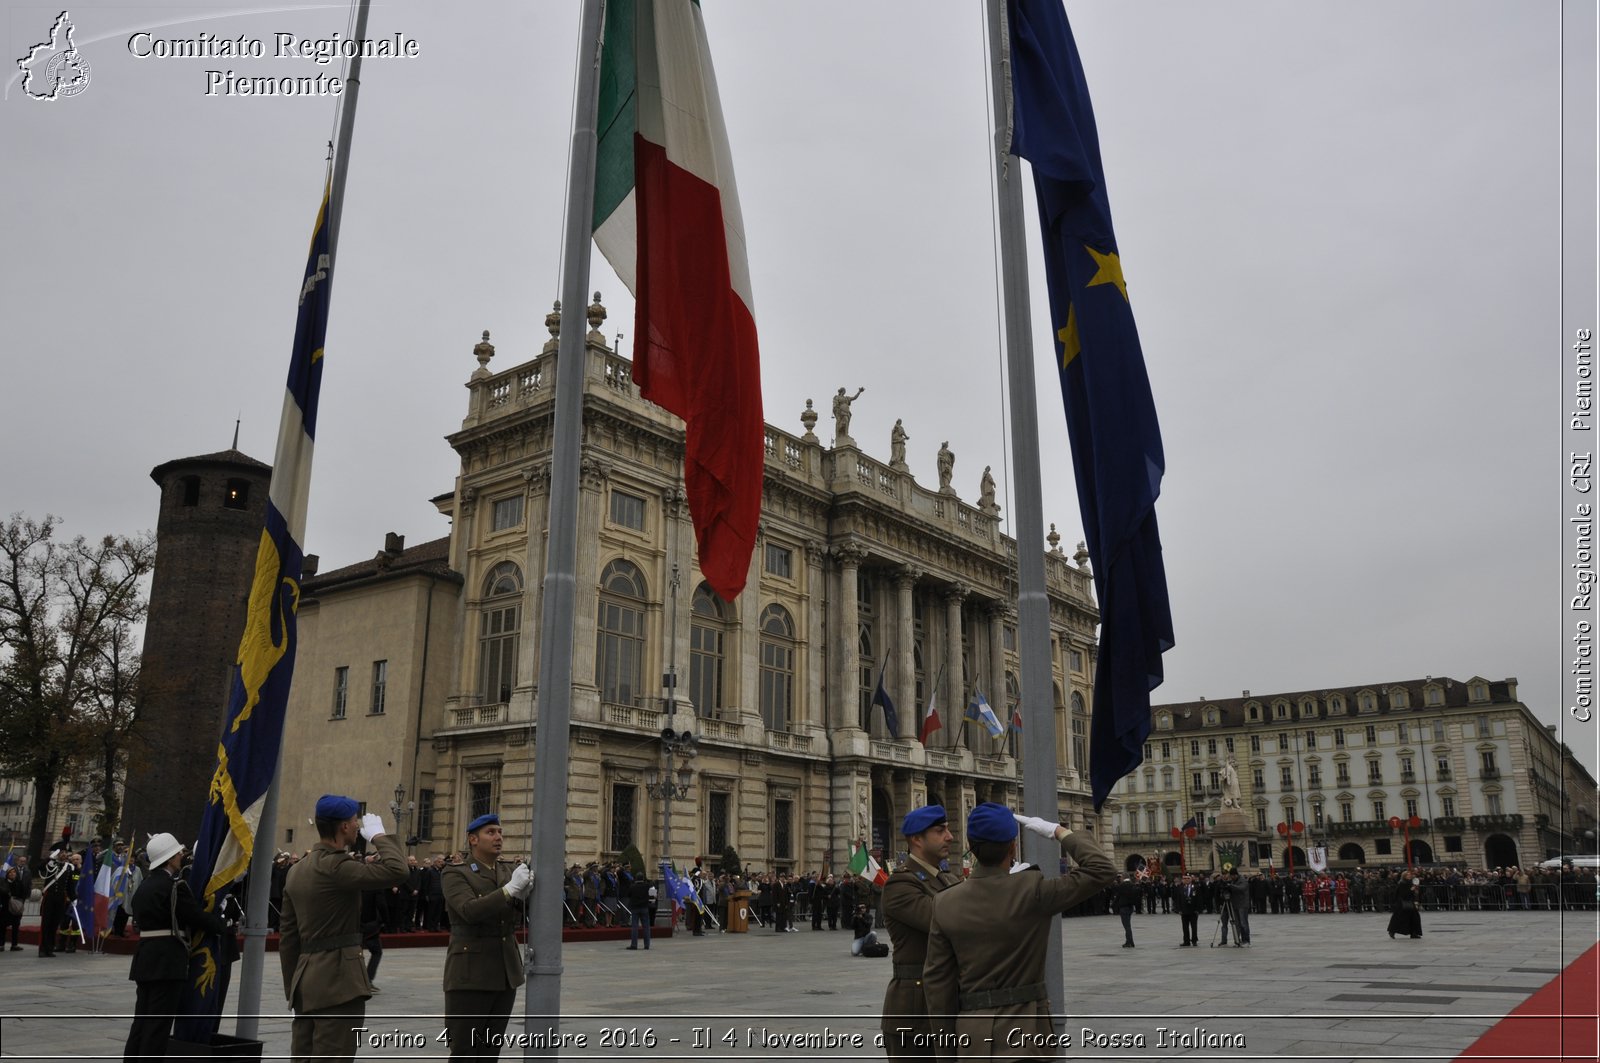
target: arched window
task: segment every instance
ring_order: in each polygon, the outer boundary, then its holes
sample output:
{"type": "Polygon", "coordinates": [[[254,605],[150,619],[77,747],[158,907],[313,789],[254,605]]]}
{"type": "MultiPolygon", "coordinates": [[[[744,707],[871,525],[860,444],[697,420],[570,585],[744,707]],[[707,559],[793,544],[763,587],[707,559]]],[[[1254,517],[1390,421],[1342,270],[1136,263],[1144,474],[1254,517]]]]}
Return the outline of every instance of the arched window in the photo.
{"type": "Polygon", "coordinates": [[[1087,754],[1088,718],[1084,700],[1081,693],[1074,691],[1071,696],[1071,734],[1072,766],[1080,772],[1088,772],[1089,766],[1087,754]]]}
{"type": "Polygon", "coordinates": [[[775,731],[792,731],[794,722],[794,628],[789,612],[780,605],[773,604],[766,607],[760,616],[760,664],[759,687],[760,710],[767,729],[775,731]]]}
{"type": "Polygon", "coordinates": [[[478,693],[483,704],[502,704],[508,702],[516,681],[516,667],[522,603],[523,580],[519,567],[512,562],[506,561],[492,567],[484,581],[480,626],[478,693]]]}
{"type": "Polygon", "coordinates": [[[610,563],[602,573],[597,637],[596,684],[600,689],[602,702],[633,706],[640,693],[644,663],[646,586],[642,572],[630,562],[620,559],[610,563]]]}
{"type": "Polygon", "coordinates": [[[725,604],[703,581],[694,593],[691,609],[691,645],[689,695],[699,716],[718,718],[723,708],[724,643],[727,619],[725,604]]]}

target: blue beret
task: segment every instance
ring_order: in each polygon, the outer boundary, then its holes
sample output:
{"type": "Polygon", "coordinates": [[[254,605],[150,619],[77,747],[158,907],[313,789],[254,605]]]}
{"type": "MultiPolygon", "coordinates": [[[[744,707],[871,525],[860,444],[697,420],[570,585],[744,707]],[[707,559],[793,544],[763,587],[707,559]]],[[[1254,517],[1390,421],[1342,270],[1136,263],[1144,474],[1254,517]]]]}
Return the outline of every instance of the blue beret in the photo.
{"type": "Polygon", "coordinates": [[[315,809],[315,815],[316,819],[346,820],[358,814],[360,805],[354,799],[343,796],[330,794],[322,797],[318,800],[315,809]]]}
{"type": "Polygon", "coordinates": [[[904,818],[901,834],[908,837],[918,834],[934,826],[949,821],[945,809],[940,805],[928,805],[913,810],[904,818]]]}
{"type": "Polygon", "coordinates": [[[475,833],[485,826],[491,824],[499,825],[499,819],[497,814],[492,813],[479,816],[468,824],[467,829],[468,834],[475,833]]]}
{"type": "Polygon", "coordinates": [[[968,841],[982,841],[1005,842],[1015,839],[1018,834],[1018,827],[1011,810],[1002,804],[984,802],[976,806],[969,816],[967,827],[968,841]]]}

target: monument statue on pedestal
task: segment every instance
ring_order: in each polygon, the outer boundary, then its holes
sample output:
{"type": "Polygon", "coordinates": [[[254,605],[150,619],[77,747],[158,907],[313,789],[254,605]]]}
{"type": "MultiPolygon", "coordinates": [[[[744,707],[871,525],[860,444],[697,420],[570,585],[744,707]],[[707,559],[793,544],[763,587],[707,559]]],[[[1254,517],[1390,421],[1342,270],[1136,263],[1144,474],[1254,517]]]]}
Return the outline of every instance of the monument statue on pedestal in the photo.
{"type": "Polygon", "coordinates": [[[948,441],[943,441],[937,456],[937,465],[940,484],[939,492],[949,494],[954,493],[951,485],[955,456],[948,446],[948,441]]]}
{"type": "Polygon", "coordinates": [[[833,416],[836,422],[835,437],[836,446],[842,441],[847,442],[851,441],[849,428],[852,416],[851,405],[864,391],[864,387],[860,387],[854,396],[847,396],[845,387],[840,387],[833,400],[832,407],[833,416]]]}

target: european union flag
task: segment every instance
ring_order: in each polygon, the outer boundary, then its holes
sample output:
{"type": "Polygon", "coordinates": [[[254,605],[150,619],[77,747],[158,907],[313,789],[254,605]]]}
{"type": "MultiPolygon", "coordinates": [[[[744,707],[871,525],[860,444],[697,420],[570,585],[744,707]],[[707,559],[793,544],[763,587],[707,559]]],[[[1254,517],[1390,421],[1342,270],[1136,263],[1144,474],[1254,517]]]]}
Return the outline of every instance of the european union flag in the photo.
{"type": "Polygon", "coordinates": [[[1159,427],[1114,235],[1095,124],[1084,74],[1061,0],[1007,0],[1014,112],[1011,151],[1032,163],[1041,222],[1051,317],[1081,512],[1101,616],[1090,753],[1093,805],[1098,810],[1117,781],[1138,766],[1150,727],[1150,693],[1163,679],[1162,653],[1175,644],[1155,509],[1165,465],[1159,427]]]}
{"type": "MultiPolygon", "coordinates": [[[[328,191],[325,186],[298,295],[299,308],[263,533],[259,542],[244,631],[233,676],[227,720],[187,882],[205,909],[217,913],[236,882],[249,870],[257,826],[278,763],[284,719],[297,646],[296,619],[302,573],[304,532],[329,296],[331,267],[326,222],[328,191]]],[[[218,1028],[232,961],[238,957],[233,936],[197,935],[190,945],[190,975],[174,1036],[205,1045],[218,1028]]]]}
{"type": "Polygon", "coordinates": [[[898,739],[898,722],[897,711],[884,686],[884,678],[888,657],[880,669],[877,685],[871,701],[871,705],[880,705],[883,709],[886,729],[891,738],[898,739]]]}

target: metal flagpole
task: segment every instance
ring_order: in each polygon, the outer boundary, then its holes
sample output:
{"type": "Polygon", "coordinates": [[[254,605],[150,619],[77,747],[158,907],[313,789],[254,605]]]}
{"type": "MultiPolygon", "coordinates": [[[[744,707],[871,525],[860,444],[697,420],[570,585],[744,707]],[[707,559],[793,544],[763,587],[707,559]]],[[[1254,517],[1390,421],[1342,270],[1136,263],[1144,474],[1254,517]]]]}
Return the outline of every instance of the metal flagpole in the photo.
{"type": "MultiPolygon", "coordinates": [[[[562,302],[567,317],[559,336],[553,436],[547,558],[540,625],[540,663],[536,703],[533,844],[535,877],[530,916],[531,947],[526,958],[525,1031],[532,1035],[537,1021],[550,1029],[558,1029],[562,964],[562,909],[573,635],[576,587],[577,524],[585,345],[583,317],[590,268],[602,7],[601,0],[583,0],[563,255],[562,302]]],[[[527,1037],[524,1058],[555,1057],[558,1038],[527,1037]]]]}
{"type": "MultiPolygon", "coordinates": [[[[276,816],[280,788],[282,755],[282,735],[280,731],[277,765],[266,795],[256,831],[249,873],[248,908],[243,932],[245,940],[241,963],[235,1036],[241,1039],[257,1040],[266,939],[269,930],[268,909],[275,846],[276,816]]],[[[337,274],[337,245],[359,87],[362,58],[359,49],[352,58],[344,82],[338,135],[326,219],[330,268],[322,296],[331,303],[331,288],[337,274]]],[[[365,40],[370,0],[360,0],[353,35],[356,41],[365,40]]]]}
{"type": "MultiPolygon", "coordinates": [[[[995,138],[995,157],[1008,380],[1011,397],[1011,445],[1016,471],[1016,538],[1019,570],[1019,646],[1025,727],[1032,735],[1054,735],[1053,680],[1050,658],[1049,607],[1046,593],[1043,549],[1044,528],[1029,288],[1023,215],[1020,161],[1009,156],[1009,49],[1004,0],[987,0],[995,138]]],[[[1023,804],[1027,814],[1060,819],[1055,742],[1035,740],[1023,744],[1023,804]]],[[[1047,950],[1046,983],[1053,1014],[1064,1014],[1063,954],[1058,924],[1053,923],[1047,950]]],[[[1060,849],[1054,842],[1025,832],[1024,857],[1039,866],[1047,878],[1060,875],[1060,849]]]]}

